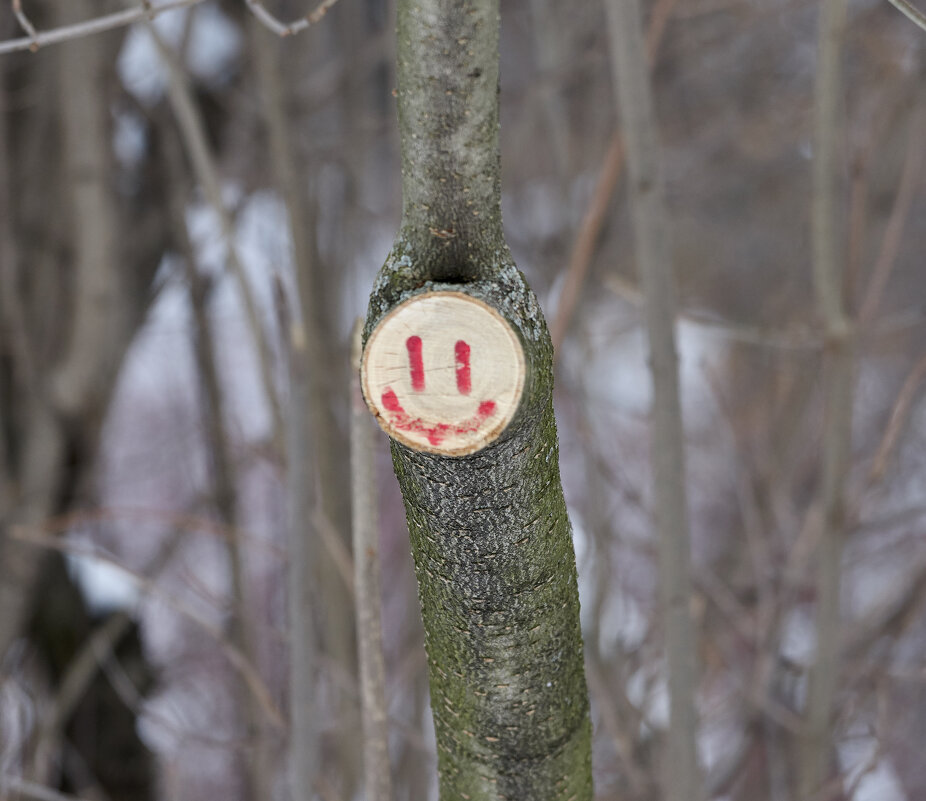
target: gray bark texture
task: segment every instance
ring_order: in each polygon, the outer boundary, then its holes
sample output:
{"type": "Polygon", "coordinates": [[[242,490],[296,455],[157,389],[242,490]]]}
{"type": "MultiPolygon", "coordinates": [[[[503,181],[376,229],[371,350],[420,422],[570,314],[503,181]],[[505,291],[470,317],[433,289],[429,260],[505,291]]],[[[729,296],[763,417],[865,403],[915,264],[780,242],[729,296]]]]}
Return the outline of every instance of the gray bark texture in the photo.
{"type": "Polygon", "coordinates": [[[558,449],[552,401],[552,345],[538,301],[513,263],[501,231],[498,137],[498,0],[400,0],[398,8],[398,92],[403,171],[403,218],[400,232],[372,291],[364,340],[388,311],[417,294],[446,289],[467,294],[492,306],[513,326],[523,346],[528,374],[520,406],[508,428],[486,448],[461,458],[418,452],[392,441],[394,466],[406,507],[425,631],[442,801],[496,799],[587,801],[592,798],[589,716],[574,553],[559,474],[558,449]]]}

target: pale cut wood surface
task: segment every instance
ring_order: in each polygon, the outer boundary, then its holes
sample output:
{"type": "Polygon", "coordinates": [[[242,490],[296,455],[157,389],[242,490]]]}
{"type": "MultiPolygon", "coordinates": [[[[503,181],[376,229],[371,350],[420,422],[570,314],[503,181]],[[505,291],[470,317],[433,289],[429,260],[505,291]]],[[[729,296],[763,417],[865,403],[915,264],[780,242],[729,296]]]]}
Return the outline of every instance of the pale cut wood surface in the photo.
{"type": "Polygon", "coordinates": [[[517,412],[524,385],[525,361],[521,343],[511,326],[492,307],[464,293],[441,291],[419,295],[400,305],[382,319],[369,337],[360,369],[364,398],[382,428],[390,437],[415,450],[459,457],[480,450],[497,438],[517,412]]]}

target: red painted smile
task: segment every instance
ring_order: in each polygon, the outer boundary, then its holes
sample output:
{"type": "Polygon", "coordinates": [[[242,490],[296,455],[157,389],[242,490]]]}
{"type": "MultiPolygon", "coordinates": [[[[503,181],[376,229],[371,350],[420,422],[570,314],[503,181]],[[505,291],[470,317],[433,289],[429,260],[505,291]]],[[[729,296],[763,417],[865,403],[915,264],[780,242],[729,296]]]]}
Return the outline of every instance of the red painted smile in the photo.
{"type": "MultiPolygon", "coordinates": [[[[447,436],[458,436],[476,432],[496,412],[496,402],[489,400],[481,402],[475,415],[459,423],[429,423],[406,412],[392,388],[387,386],[381,396],[382,405],[390,415],[390,423],[398,430],[425,435],[432,446],[439,447],[447,436]]],[[[410,336],[406,341],[406,348],[408,352],[411,386],[414,392],[423,392],[426,384],[422,353],[422,339],[417,336],[410,336]]],[[[470,360],[471,347],[463,340],[458,340],[455,345],[456,382],[458,391],[463,395],[469,395],[472,388],[470,360]]]]}

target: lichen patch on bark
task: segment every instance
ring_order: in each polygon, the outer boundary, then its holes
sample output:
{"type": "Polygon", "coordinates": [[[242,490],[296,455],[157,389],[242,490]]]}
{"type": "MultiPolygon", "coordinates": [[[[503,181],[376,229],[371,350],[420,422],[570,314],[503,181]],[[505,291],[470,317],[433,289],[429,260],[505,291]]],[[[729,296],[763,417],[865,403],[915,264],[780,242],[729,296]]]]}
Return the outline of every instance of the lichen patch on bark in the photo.
{"type": "Polygon", "coordinates": [[[403,302],[435,292],[463,293],[495,310],[514,331],[523,350],[525,379],[518,411],[496,440],[469,455],[451,456],[411,449],[393,439],[393,462],[405,504],[425,632],[442,801],[592,801],[591,732],[581,636],[575,559],[559,474],[558,447],[552,401],[552,345],[539,303],[512,259],[502,234],[498,145],[498,0],[400,0],[398,7],[398,95],[403,164],[403,222],[392,249],[374,282],[364,332],[364,343],[381,320],[403,302]]]}

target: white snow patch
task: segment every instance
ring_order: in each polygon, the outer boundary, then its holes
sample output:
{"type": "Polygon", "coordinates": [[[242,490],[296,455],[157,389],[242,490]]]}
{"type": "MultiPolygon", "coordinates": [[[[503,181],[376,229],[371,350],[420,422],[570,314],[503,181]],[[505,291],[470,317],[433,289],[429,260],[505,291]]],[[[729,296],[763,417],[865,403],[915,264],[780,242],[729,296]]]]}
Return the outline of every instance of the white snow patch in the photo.
{"type": "Polygon", "coordinates": [[[86,556],[67,555],[67,561],[69,572],[80,588],[90,610],[98,614],[123,610],[130,611],[135,609],[140,597],[139,589],[136,581],[126,570],[106,561],[86,556]]]}
{"type": "MultiPolygon", "coordinates": [[[[223,231],[221,219],[211,204],[202,200],[189,205],[186,210],[186,223],[196,256],[198,268],[209,275],[216,276],[224,271],[227,263],[229,244],[223,231]]],[[[226,208],[231,208],[240,200],[242,192],[239,186],[228,184],[222,188],[222,200],[226,208]]]]}
{"type": "Polygon", "coordinates": [[[699,759],[707,772],[714,771],[722,765],[735,764],[745,743],[743,734],[742,727],[727,719],[714,719],[710,716],[703,716],[697,740],[699,759]]]}
{"type": "MultiPolygon", "coordinates": [[[[172,392],[188,391],[196,376],[189,335],[190,315],[186,287],[178,282],[169,282],[160,290],[143,327],[136,336],[126,357],[120,380],[119,394],[123,393],[133,398],[148,396],[163,397],[168,389],[172,392]]],[[[161,269],[165,273],[172,268],[166,259],[161,269]]]]}
{"type": "MultiPolygon", "coordinates": [[[[196,17],[191,29],[187,52],[187,68],[197,79],[209,84],[218,84],[226,80],[230,66],[236,61],[241,48],[241,34],[236,25],[215,5],[205,4],[195,8],[196,17]]],[[[117,70],[126,89],[147,105],[156,103],[165,93],[168,82],[168,71],[146,24],[137,24],[129,30],[117,61],[117,70]]],[[[180,9],[158,15],[153,24],[161,38],[172,48],[178,47],[183,36],[187,17],[192,9],[180,9]]]]}
{"type": "Polygon", "coordinates": [[[872,761],[878,744],[874,737],[856,737],[841,744],[838,749],[840,763],[845,774],[845,786],[858,785],[852,797],[853,801],[907,801],[906,795],[890,763],[880,758],[872,767],[872,761]]]}
{"type": "Polygon", "coordinates": [[[632,651],[641,645],[647,633],[647,618],[633,598],[625,593],[612,591],[607,602],[604,606],[598,623],[599,633],[599,646],[602,654],[612,654],[619,643],[628,651],[632,651]]]}
{"type": "MultiPolygon", "coordinates": [[[[645,416],[649,412],[652,401],[652,376],[648,365],[649,353],[646,332],[640,324],[616,337],[608,336],[605,342],[598,343],[589,361],[583,364],[583,368],[598,386],[592,385],[593,393],[610,397],[613,403],[628,413],[637,416],[645,416]]],[[[724,347],[720,341],[702,326],[682,321],[678,324],[676,339],[679,358],[679,376],[686,427],[698,427],[705,423],[712,405],[712,394],[705,368],[723,359],[724,347]]]]}
{"type": "Polygon", "coordinates": [[[147,137],[144,124],[138,115],[134,113],[124,112],[116,115],[113,136],[113,148],[119,162],[125,166],[131,166],[140,162],[146,152],[147,146],[147,137]]]}
{"type": "Polygon", "coordinates": [[[660,665],[658,676],[652,677],[652,666],[644,666],[633,674],[627,682],[626,692],[629,699],[636,707],[642,710],[647,724],[656,729],[664,729],[668,727],[669,721],[669,693],[664,670],[660,665]]]}
{"type": "Polygon", "coordinates": [[[37,720],[35,702],[24,685],[14,679],[10,678],[0,682],[0,775],[16,775],[21,768],[21,763],[26,747],[35,728],[37,720]]]}
{"type": "Polygon", "coordinates": [[[797,609],[788,614],[783,626],[781,650],[782,655],[797,664],[808,666],[812,663],[816,646],[816,635],[813,622],[807,614],[797,609]]]}
{"type": "Polygon", "coordinates": [[[873,770],[865,775],[859,783],[853,801],[909,801],[893,769],[886,761],[881,760],[873,770]]]}
{"type": "Polygon", "coordinates": [[[274,192],[262,191],[250,195],[245,201],[237,219],[236,240],[239,256],[253,291],[262,307],[269,310],[274,309],[274,276],[292,275],[292,248],[286,207],[274,192]]]}

